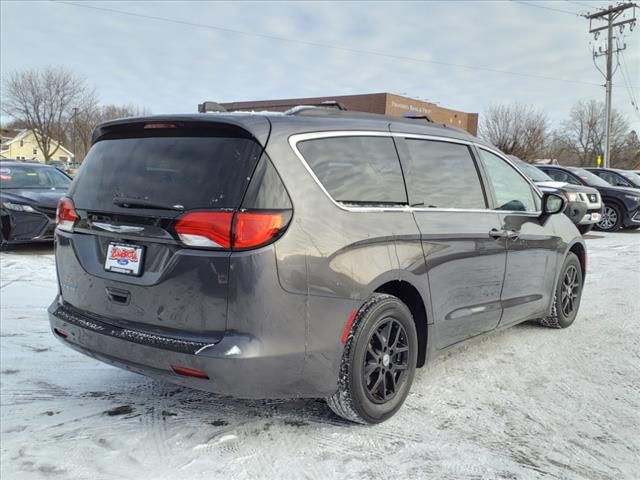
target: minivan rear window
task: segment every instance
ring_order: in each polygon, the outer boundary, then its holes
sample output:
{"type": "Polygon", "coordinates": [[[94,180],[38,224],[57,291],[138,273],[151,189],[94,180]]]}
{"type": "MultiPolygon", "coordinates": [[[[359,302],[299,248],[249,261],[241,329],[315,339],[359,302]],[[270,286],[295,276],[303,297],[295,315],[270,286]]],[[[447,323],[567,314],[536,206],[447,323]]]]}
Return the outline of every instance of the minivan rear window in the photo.
{"type": "Polygon", "coordinates": [[[201,209],[238,208],[240,204],[262,149],[253,139],[230,136],[226,132],[223,136],[189,135],[178,132],[167,135],[119,138],[111,136],[99,141],[92,146],[69,193],[72,197],[77,208],[98,211],[119,211],[122,207],[114,205],[114,199],[121,198],[138,199],[150,204],[183,206],[184,210],[201,209]]]}
{"type": "Polygon", "coordinates": [[[361,136],[324,138],[302,141],[297,144],[298,149],[318,179],[334,200],[348,204],[407,204],[407,199],[402,172],[393,141],[390,137],[361,136]]]}

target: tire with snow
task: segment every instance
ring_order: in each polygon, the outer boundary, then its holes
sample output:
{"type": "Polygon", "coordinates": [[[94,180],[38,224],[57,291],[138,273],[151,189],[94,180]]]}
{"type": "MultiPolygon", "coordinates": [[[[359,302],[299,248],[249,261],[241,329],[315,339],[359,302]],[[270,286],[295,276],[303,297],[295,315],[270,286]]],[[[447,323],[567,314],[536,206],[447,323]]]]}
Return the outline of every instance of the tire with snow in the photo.
{"type": "Polygon", "coordinates": [[[567,328],[573,323],[577,315],[580,303],[583,285],[582,280],[582,270],[581,265],[575,253],[569,252],[564,262],[554,296],[551,315],[539,320],[540,325],[552,328],[567,328]]]}
{"type": "Polygon", "coordinates": [[[2,227],[1,218],[0,220],[0,251],[4,251],[8,249],[8,245],[5,240],[4,235],[4,233],[2,227]]]}
{"type": "Polygon", "coordinates": [[[370,424],[380,423],[394,415],[400,408],[408,395],[415,373],[418,349],[416,327],[412,316],[407,306],[395,296],[384,294],[373,294],[359,310],[354,320],[346,341],[342,359],[338,387],[335,393],[327,399],[328,405],[338,416],[357,423],[370,424]]]}

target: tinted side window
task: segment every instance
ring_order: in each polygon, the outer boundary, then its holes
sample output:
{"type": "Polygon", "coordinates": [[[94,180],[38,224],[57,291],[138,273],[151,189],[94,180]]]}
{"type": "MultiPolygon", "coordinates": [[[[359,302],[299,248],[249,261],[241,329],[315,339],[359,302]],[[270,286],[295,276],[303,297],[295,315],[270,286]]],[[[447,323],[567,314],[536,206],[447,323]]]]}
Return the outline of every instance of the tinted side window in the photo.
{"type": "Polygon", "coordinates": [[[405,167],[411,205],[440,208],[482,209],[487,207],[482,186],[470,149],[465,145],[436,141],[409,139],[405,139],[409,155],[408,163],[405,167]]]}
{"type": "Polygon", "coordinates": [[[604,180],[613,185],[617,184],[616,183],[616,179],[613,176],[613,175],[608,172],[593,172],[604,180]]]}
{"type": "Polygon", "coordinates": [[[566,181],[571,184],[576,185],[582,185],[582,183],[572,175],[571,174],[567,174],[566,177],[566,181]]]}
{"type": "Polygon", "coordinates": [[[611,176],[611,182],[607,179],[605,179],[614,185],[619,186],[631,187],[632,186],[630,182],[620,175],[616,174],[610,174],[611,176]]]}
{"type": "Polygon", "coordinates": [[[509,164],[498,156],[484,150],[480,149],[480,155],[484,164],[495,195],[497,204],[496,208],[500,210],[527,211],[536,211],[536,205],[531,187],[527,181],[509,164]]]}
{"type": "Polygon", "coordinates": [[[550,170],[543,170],[555,181],[568,183],[576,185],[583,185],[571,175],[561,170],[549,169],[550,170]]]}
{"type": "Polygon", "coordinates": [[[390,137],[364,137],[335,137],[310,140],[299,142],[297,147],[316,176],[334,200],[346,203],[367,204],[405,204],[407,200],[402,173],[393,141],[390,137]]]}

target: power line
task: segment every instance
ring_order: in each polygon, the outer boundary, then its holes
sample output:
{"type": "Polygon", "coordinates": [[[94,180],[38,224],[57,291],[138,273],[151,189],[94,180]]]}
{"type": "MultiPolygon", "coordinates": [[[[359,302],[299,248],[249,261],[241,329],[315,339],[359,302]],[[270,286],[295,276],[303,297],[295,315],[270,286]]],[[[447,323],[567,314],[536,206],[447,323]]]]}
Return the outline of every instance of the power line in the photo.
{"type": "Polygon", "coordinates": [[[632,106],[634,108],[634,112],[640,120],[640,107],[638,104],[637,98],[634,93],[632,88],[630,88],[629,74],[627,68],[627,64],[626,59],[624,56],[624,52],[622,49],[620,52],[623,60],[622,65],[620,62],[620,58],[618,57],[617,61],[621,71],[626,89],[628,95],[632,106]]]}
{"type": "Polygon", "coordinates": [[[586,8],[592,9],[590,8],[598,8],[597,6],[593,5],[589,5],[581,2],[570,0],[564,0],[568,3],[569,3],[575,4],[586,8]]]}
{"type": "Polygon", "coordinates": [[[521,0],[512,0],[513,2],[532,7],[561,13],[568,14],[573,16],[582,17],[583,15],[574,12],[541,5],[534,3],[521,0]]]}
{"type": "Polygon", "coordinates": [[[525,77],[538,79],[596,86],[601,86],[600,84],[581,80],[556,77],[476,66],[433,60],[429,60],[413,57],[353,48],[317,42],[294,39],[267,34],[245,31],[212,25],[131,12],[86,4],[80,4],[59,0],[49,0],[56,3],[82,8],[153,20],[218,31],[291,43],[348,52],[401,60],[452,67],[525,77]]]}

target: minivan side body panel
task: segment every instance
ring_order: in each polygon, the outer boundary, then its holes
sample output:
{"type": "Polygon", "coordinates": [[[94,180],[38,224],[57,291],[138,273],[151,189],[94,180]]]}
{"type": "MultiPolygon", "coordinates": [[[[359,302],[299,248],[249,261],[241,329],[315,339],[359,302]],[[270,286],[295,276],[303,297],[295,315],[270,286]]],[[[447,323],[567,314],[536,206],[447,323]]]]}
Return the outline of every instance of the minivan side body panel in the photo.
{"type": "MultiPolygon", "coordinates": [[[[278,118],[274,118],[271,138],[266,150],[286,185],[293,185],[289,192],[295,209],[294,219],[288,231],[275,245],[279,279],[283,289],[291,293],[308,296],[310,310],[305,377],[309,371],[318,372],[318,364],[328,367],[321,377],[328,375],[334,382],[338,374],[343,346],[341,338],[349,317],[380,286],[393,281],[406,281],[417,289],[427,305],[428,287],[418,229],[412,214],[407,207],[346,207],[336,205],[311,174],[302,156],[295,148],[296,142],[308,139],[344,135],[389,137],[389,131],[379,130],[381,124],[377,121],[371,130],[335,130],[336,124],[331,125],[331,130],[299,134],[287,123],[281,125],[278,118]]],[[[310,127],[301,122],[300,131],[307,132],[310,127]]]]}

